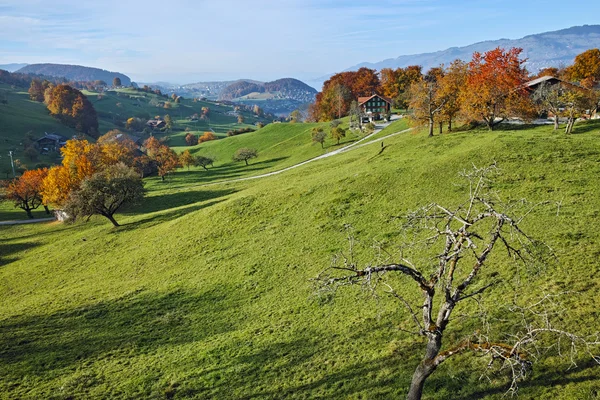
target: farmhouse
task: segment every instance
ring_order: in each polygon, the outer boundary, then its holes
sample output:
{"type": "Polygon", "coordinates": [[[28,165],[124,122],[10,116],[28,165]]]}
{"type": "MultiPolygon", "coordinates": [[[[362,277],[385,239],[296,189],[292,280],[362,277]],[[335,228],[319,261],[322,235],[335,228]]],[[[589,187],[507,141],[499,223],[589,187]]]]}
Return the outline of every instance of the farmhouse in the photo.
{"type": "Polygon", "coordinates": [[[166,124],[164,120],[160,119],[151,119],[146,123],[150,128],[155,129],[164,127],[166,124]]]}
{"type": "Polygon", "coordinates": [[[390,112],[391,106],[391,100],[386,97],[376,94],[369,97],[358,97],[358,103],[361,110],[361,114],[370,121],[379,120],[382,114],[384,115],[390,112]]]}
{"type": "Polygon", "coordinates": [[[60,148],[65,145],[68,138],[58,134],[54,133],[50,133],[45,132],[43,137],[36,140],[37,145],[43,155],[44,154],[52,151],[54,152],[58,152],[60,148]]]}

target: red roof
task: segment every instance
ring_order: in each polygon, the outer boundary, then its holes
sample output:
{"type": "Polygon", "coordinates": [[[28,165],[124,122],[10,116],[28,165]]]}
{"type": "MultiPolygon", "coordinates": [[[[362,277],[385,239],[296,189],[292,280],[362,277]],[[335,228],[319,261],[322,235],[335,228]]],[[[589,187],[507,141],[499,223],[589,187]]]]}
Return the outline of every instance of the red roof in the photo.
{"type": "Polygon", "coordinates": [[[374,97],[378,97],[387,102],[391,104],[391,99],[388,98],[384,96],[378,94],[374,94],[374,95],[367,97],[359,97],[358,100],[359,106],[365,103],[374,97]]]}

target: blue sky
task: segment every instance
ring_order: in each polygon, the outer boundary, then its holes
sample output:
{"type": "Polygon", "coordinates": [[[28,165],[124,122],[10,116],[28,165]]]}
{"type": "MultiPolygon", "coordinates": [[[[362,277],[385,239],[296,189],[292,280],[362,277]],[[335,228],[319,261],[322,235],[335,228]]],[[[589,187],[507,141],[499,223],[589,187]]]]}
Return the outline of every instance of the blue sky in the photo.
{"type": "Polygon", "coordinates": [[[174,0],[168,1],[142,0],[77,0],[0,0],[0,64],[49,62],[86,65],[125,73],[136,81],[151,82],[161,80],[180,83],[243,78],[269,80],[285,77],[308,79],[339,71],[364,61],[374,62],[403,55],[434,51],[481,41],[503,38],[515,39],[526,35],[565,28],[576,25],[600,23],[595,14],[596,2],[588,1],[567,2],[563,1],[466,0],[454,1],[430,0],[278,0],[174,0]]]}

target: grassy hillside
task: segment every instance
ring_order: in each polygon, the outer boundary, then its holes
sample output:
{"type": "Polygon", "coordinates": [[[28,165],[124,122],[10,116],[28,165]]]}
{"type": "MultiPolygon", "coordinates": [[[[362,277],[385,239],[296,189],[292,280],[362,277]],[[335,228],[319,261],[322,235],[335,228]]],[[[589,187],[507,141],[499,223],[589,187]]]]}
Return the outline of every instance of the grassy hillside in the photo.
{"type": "Polygon", "coordinates": [[[55,132],[67,137],[71,137],[75,134],[74,130],[63,125],[49,115],[44,105],[40,103],[29,100],[29,96],[26,90],[20,91],[7,85],[0,84],[0,100],[6,100],[7,104],[0,104],[0,177],[5,178],[7,171],[10,171],[10,161],[8,155],[9,150],[14,151],[15,158],[31,164],[40,163],[52,163],[57,161],[56,155],[52,156],[40,156],[38,161],[29,161],[23,154],[22,140],[29,132],[36,137],[44,136],[44,132],[50,133],[55,132]]]}
{"type": "MultiPolygon", "coordinates": [[[[245,127],[253,127],[256,122],[272,122],[258,117],[249,112],[243,111],[244,123],[238,124],[237,117],[226,114],[233,111],[233,107],[215,103],[199,101],[195,102],[190,99],[185,99],[178,103],[164,97],[151,93],[138,92],[132,89],[109,90],[101,95],[95,92],[84,91],[98,113],[100,134],[103,134],[112,129],[125,130],[123,126],[128,118],[133,117],[148,119],[169,114],[172,118],[174,123],[172,132],[167,133],[155,132],[156,137],[170,136],[169,146],[185,146],[185,136],[189,131],[197,135],[210,130],[215,132],[218,137],[225,137],[229,130],[245,127]],[[209,121],[192,121],[188,118],[196,113],[200,114],[202,107],[208,107],[211,111],[209,121]],[[165,109],[163,105],[156,105],[170,102],[171,109],[165,109]]],[[[14,150],[15,157],[31,168],[39,163],[51,164],[60,161],[57,154],[41,156],[36,160],[29,160],[23,154],[22,139],[29,133],[38,138],[46,132],[55,132],[67,137],[71,137],[76,134],[75,130],[65,126],[50,116],[44,104],[31,101],[26,90],[0,84],[0,100],[6,100],[6,104],[0,104],[0,177],[4,177],[11,170],[7,155],[9,150],[14,150]]]]}
{"type": "MultiPolygon", "coordinates": [[[[370,260],[372,239],[382,242],[391,252],[401,240],[394,217],[433,200],[453,206],[464,199],[464,188],[458,187],[458,173],[473,164],[486,165],[495,160],[503,172],[495,186],[505,199],[527,199],[533,202],[550,201],[529,215],[523,228],[553,247],[560,262],[548,266],[543,274],[530,276],[525,300],[569,289],[563,321],[568,328],[583,333],[598,329],[598,221],[600,169],[600,126],[596,123],[578,126],[574,136],[555,134],[547,127],[495,132],[470,132],[426,138],[424,134],[404,134],[386,140],[384,152],[379,144],[367,146],[265,179],[186,189],[151,177],[149,197],[141,207],[116,216],[123,226],[114,230],[105,219],[93,218],[89,224],[0,227],[0,398],[217,398],[222,399],[269,398],[398,398],[405,395],[413,371],[423,351],[423,342],[397,329],[411,324],[408,315],[395,304],[370,299],[359,287],[342,290],[334,303],[321,305],[314,299],[311,278],[329,265],[332,255],[346,249],[344,224],[352,224],[359,241],[359,258],[370,260]]],[[[521,398],[587,399],[598,394],[600,371],[587,357],[579,356],[577,368],[555,354],[538,362],[519,392],[521,398]]],[[[480,379],[486,361],[470,354],[449,359],[426,383],[426,399],[502,398],[507,387],[504,373],[496,374],[492,380],[480,379]]],[[[499,285],[480,303],[510,324],[506,312],[494,306],[506,302],[506,285],[499,285]]],[[[477,320],[449,328],[448,336],[471,335],[477,320]]],[[[291,138],[305,134],[289,127],[291,138]]],[[[493,260],[501,269],[509,267],[498,258],[493,260]]],[[[265,138],[263,152],[270,151],[265,138]]],[[[233,138],[250,141],[252,136],[233,138]]]]}
{"type": "Polygon", "coordinates": [[[124,129],[119,126],[118,120],[122,123],[131,117],[138,117],[144,119],[148,119],[169,114],[174,122],[173,131],[168,134],[172,139],[170,146],[180,146],[185,145],[186,127],[193,133],[198,134],[211,129],[220,136],[224,136],[230,130],[254,125],[257,121],[270,122],[255,116],[251,113],[245,111],[241,112],[245,120],[243,124],[237,124],[237,117],[226,114],[233,111],[233,107],[211,102],[199,101],[195,102],[191,99],[183,99],[180,103],[176,103],[171,99],[151,93],[140,92],[132,89],[119,89],[105,92],[100,96],[95,92],[84,92],[92,102],[99,115],[100,131],[104,133],[111,129],[124,129]],[[192,121],[188,118],[195,114],[201,114],[202,107],[208,107],[210,111],[210,118],[207,122],[202,120],[192,121]],[[171,108],[165,108],[163,103],[169,103],[171,108]]]}

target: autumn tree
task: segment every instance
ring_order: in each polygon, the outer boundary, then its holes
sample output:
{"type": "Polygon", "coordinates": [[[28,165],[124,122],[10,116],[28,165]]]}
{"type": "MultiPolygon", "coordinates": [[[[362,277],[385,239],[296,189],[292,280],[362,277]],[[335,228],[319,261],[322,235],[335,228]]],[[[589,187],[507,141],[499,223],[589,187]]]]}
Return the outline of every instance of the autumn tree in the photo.
{"type": "Polygon", "coordinates": [[[300,110],[296,109],[297,110],[294,110],[290,113],[289,118],[290,123],[297,123],[302,122],[302,114],[300,110]]]}
{"type": "Polygon", "coordinates": [[[245,120],[243,115],[242,114],[238,114],[237,119],[237,123],[239,124],[243,124],[245,120]]]}
{"type": "Polygon", "coordinates": [[[137,117],[132,117],[127,119],[125,127],[129,130],[136,131],[141,131],[146,127],[146,123],[139,118],[137,117]]]}
{"type": "Polygon", "coordinates": [[[565,134],[571,134],[575,123],[576,119],[582,116],[586,111],[590,110],[598,105],[598,98],[596,93],[590,90],[573,89],[562,92],[560,98],[563,108],[563,114],[567,119],[567,123],[565,129],[565,134]]]}
{"type": "Polygon", "coordinates": [[[439,82],[439,87],[436,93],[437,101],[443,104],[440,116],[440,121],[447,123],[448,131],[452,132],[452,124],[459,114],[461,109],[460,96],[461,90],[464,88],[467,74],[467,64],[460,60],[454,60],[444,72],[443,76],[439,82]]]}
{"type": "Polygon", "coordinates": [[[176,153],[170,148],[156,139],[155,137],[151,137],[144,142],[144,146],[146,149],[148,157],[155,162],[158,170],[158,174],[164,182],[165,176],[175,170],[179,165],[179,159],[176,153]]]}
{"type": "Polygon", "coordinates": [[[194,157],[190,152],[189,150],[186,150],[179,155],[179,160],[180,164],[184,167],[188,167],[187,168],[189,172],[190,166],[194,166],[196,161],[194,157]]]}
{"type": "Polygon", "coordinates": [[[566,74],[568,79],[579,83],[583,86],[589,89],[593,88],[600,80],[600,49],[595,48],[586,51],[576,56],[574,63],[566,69],[566,74]]]}
{"type": "Polygon", "coordinates": [[[330,135],[333,139],[337,141],[337,145],[339,145],[342,138],[346,136],[346,130],[339,126],[330,129],[330,135]]]}
{"type": "Polygon", "coordinates": [[[244,161],[247,167],[248,163],[248,160],[258,157],[258,153],[257,150],[249,148],[239,148],[235,153],[233,157],[234,162],[235,161],[244,161]]]}
{"type": "Polygon", "coordinates": [[[198,142],[201,143],[214,140],[217,140],[217,138],[213,132],[209,131],[205,132],[204,132],[202,136],[198,139],[198,142]]]}
{"type": "Polygon", "coordinates": [[[42,83],[39,79],[33,79],[31,82],[28,92],[31,100],[39,102],[43,102],[44,100],[44,95],[45,89],[46,89],[42,83]]]}
{"type": "Polygon", "coordinates": [[[380,86],[379,78],[375,70],[363,67],[356,71],[349,71],[336,74],[324,83],[322,91],[317,94],[316,100],[313,106],[309,108],[309,119],[313,121],[325,121],[344,116],[348,114],[351,102],[361,96],[370,96],[379,90],[380,86]]]}
{"type": "Polygon", "coordinates": [[[423,76],[422,71],[422,67],[417,65],[413,65],[405,68],[398,68],[394,70],[390,69],[391,68],[382,69],[380,73],[381,77],[381,90],[386,97],[391,98],[395,107],[402,108],[408,108],[408,93],[409,89],[412,84],[421,80],[423,76]]]}
{"type": "MultiPolygon", "coordinates": [[[[4,199],[13,202],[15,207],[20,208],[26,212],[29,218],[33,218],[32,210],[37,209],[40,205],[44,204],[42,195],[43,185],[43,181],[49,172],[47,168],[31,170],[25,171],[19,178],[8,182],[6,185],[4,199]]],[[[49,212],[46,206],[46,212],[49,212]]]]}
{"type": "Polygon", "coordinates": [[[117,87],[121,87],[122,85],[121,79],[118,77],[114,77],[113,80],[112,86],[116,88],[117,87]]]}
{"type": "Polygon", "coordinates": [[[324,131],[322,127],[314,127],[311,132],[312,140],[312,142],[316,143],[320,143],[322,147],[323,150],[324,148],[324,143],[327,135],[324,131]]]}
{"type": "Polygon", "coordinates": [[[186,144],[189,146],[194,146],[198,144],[198,137],[194,134],[190,132],[191,133],[186,134],[185,139],[186,144]]]}
{"type": "Polygon", "coordinates": [[[74,128],[79,132],[86,133],[93,137],[98,137],[98,120],[96,112],[91,103],[79,90],[75,89],[68,85],[62,84],[54,87],[49,87],[45,93],[45,99],[46,105],[51,115],[58,119],[67,126],[74,128]]]}
{"type": "Polygon", "coordinates": [[[412,119],[419,125],[427,125],[429,136],[433,136],[434,125],[445,104],[446,100],[438,95],[440,87],[440,82],[444,74],[441,69],[431,70],[422,80],[411,84],[408,94],[409,104],[409,109],[412,110],[412,119]]]}
{"type": "Polygon", "coordinates": [[[122,163],[111,166],[83,180],[79,190],[71,192],[65,206],[66,213],[73,218],[85,217],[89,217],[93,215],[100,215],[106,217],[116,227],[120,226],[114,218],[114,215],[118,209],[125,205],[130,205],[139,203],[143,198],[145,192],[143,183],[139,174],[133,168],[129,167],[122,163]]]}
{"type": "MultiPolygon", "coordinates": [[[[378,326],[396,326],[401,331],[421,338],[418,343],[424,343],[424,353],[414,371],[407,396],[409,400],[421,400],[426,381],[446,361],[459,355],[479,354],[488,358],[487,370],[496,382],[508,373],[509,391],[515,393],[521,380],[531,372],[533,363],[545,352],[557,347],[559,356],[566,348],[573,358],[582,353],[598,364],[600,360],[592,351],[599,344],[597,327],[583,327],[583,334],[568,332],[561,325],[563,319],[556,302],[559,294],[550,293],[532,301],[530,279],[534,273],[542,273],[544,264],[553,260],[550,248],[524,233],[521,222],[532,210],[526,204],[522,209],[515,204],[505,204],[492,192],[490,178],[496,167],[492,166],[465,173],[468,180],[463,187],[468,195],[458,206],[450,207],[434,202],[401,218],[399,237],[404,239],[397,249],[375,243],[376,258],[370,261],[362,252],[360,244],[349,230],[350,249],[334,258],[330,267],[316,277],[316,289],[323,299],[330,299],[341,287],[350,286],[365,288],[382,303],[386,298],[407,314],[402,323],[383,323],[378,326]],[[497,294],[490,300],[486,295],[495,289],[497,294]],[[475,300],[476,306],[468,305],[475,300]]],[[[357,308],[366,308],[365,304],[357,304],[357,308]]]]}
{"type": "Polygon", "coordinates": [[[493,130],[495,126],[511,116],[529,117],[533,109],[524,83],[528,81],[528,74],[523,65],[526,60],[518,58],[523,50],[519,48],[513,48],[506,50],[499,48],[482,53],[475,52],[469,65],[464,89],[461,93],[460,100],[462,104],[462,112],[466,118],[479,121],[484,121],[489,130],[493,130]]]}

